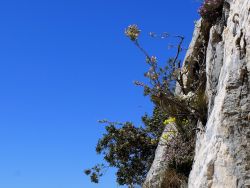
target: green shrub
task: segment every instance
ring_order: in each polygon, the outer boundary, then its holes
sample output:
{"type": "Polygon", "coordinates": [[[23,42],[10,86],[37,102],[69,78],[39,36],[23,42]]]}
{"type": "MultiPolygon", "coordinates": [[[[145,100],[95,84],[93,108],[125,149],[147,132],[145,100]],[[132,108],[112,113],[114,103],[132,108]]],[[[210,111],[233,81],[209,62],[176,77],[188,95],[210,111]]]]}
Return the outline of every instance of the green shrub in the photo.
{"type": "Polygon", "coordinates": [[[111,122],[105,120],[100,122],[106,124],[106,132],[101,139],[99,139],[96,149],[98,154],[103,154],[107,165],[99,164],[90,169],[85,170],[86,175],[90,176],[92,182],[97,183],[99,182],[99,178],[105,173],[102,172],[108,169],[106,168],[113,167],[117,168],[117,181],[119,185],[141,185],[145,179],[147,173],[150,168],[154,158],[154,154],[164,127],[163,121],[168,117],[160,109],[156,107],[154,111],[152,116],[145,115],[142,118],[144,125],[143,127],[136,127],[130,122],[123,123],[111,122]]]}

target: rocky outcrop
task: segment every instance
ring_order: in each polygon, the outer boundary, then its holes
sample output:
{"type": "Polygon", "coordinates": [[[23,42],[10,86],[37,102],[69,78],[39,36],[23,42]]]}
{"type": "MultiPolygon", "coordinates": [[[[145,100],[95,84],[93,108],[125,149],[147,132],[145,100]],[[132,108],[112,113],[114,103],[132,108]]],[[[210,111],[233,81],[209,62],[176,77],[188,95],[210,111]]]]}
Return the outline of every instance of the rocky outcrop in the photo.
{"type": "Polygon", "coordinates": [[[206,91],[208,99],[208,119],[204,131],[198,132],[196,144],[195,159],[189,179],[189,187],[192,188],[244,188],[250,187],[250,121],[249,117],[250,109],[250,16],[250,0],[236,0],[232,1],[227,1],[228,14],[224,24],[218,23],[211,27],[206,58],[206,64],[207,84],[206,91]]]}
{"type": "MultiPolygon", "coordinates": [[[[186,55],[184,63],[185,68],[192,65],[193,58],[197,57],[197,51],[202,45],[206,45],[206,52],[203,58],[205,62],[206,80],[206,91],[208,114],[206,124],[198,123],[194,164],[187,183],[189,188],[250,188],[250,0],[225,0],[223,11],[223,15],[221,19],[212,24],[207,23],[203,20],[197,22],[192,41],[186,55]]],[[[147,177],[148,188],[164,188],[163,181],[165,177],[167,169],[166,161],[164,161],[164,151],[168,150],[163,146],[159,146],[156,152],[155,160],[147,177]]],[[[186,79],[186,84],[193,80],[191,71],[186,79]]],[[[176,93],[181,94],[180,90],[177,86],[176,93]]]]}
{"type": "MultiPolygon", "coordinates": [[[[164,138],[164,134],[167,134],[170,130],[171,129],[175,129],[175,123],[171,123],[167,126],[166,126],[162,134],[162,136],[160,139],[158,146],[156,150],[154,161],[149,172],[148,172],[146,180],[144,183],[143,188],[157,188],[161,187],[163,188],[167,188],[166,184],[165,186],[164,184],[166,180],[166,178],[169,178],[167,174],[170,174],[168,167],[168,163],[166,154],[168,149],[166,145],[166,141],[164,138]]],[[[187,181],[184,181],[179,184],[182,184],[181,188],[187,188],[187,181]]]]}

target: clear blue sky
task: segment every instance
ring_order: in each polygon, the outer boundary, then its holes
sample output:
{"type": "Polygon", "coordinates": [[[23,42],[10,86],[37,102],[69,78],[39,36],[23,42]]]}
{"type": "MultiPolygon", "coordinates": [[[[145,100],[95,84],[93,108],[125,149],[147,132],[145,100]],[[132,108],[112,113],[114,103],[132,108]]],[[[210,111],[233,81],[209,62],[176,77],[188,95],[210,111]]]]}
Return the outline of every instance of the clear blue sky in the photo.
{"type": "Polygon", "coordinates": [[[0,188],[116,188],[114,170],[110,170],[98,185],[91,184],[88,178],[83,175],[83,169],[93,166],[96,162],[102,162],[102,158],[95,153],[95,144],[104,131],[103,127],[96,122],[100,119],[105,119],[121,121],[130,120],[140,125],[140,117],[146,112],[150,112],[152,106],[147,98],[143,97],[142,89],[133,85],[133,80],[142,80],[146,67],[144,63],[144,57],[124,35],[124,29],[127,25],[137,23],[143,31],[143,38],[146,48],[156,56],[168,58],[169,53],[166,48],[167,42],[147,38],[145,34],[151,31],[160,32],[166,31],[173,34],[181,34],[186,36],[186,47],[190,41],[193,32],[194,22],[198,17],[197,10],[199,3],[195,0],[150,0],[142,1],[128,0],[124,1],[110,0],[1,0],[0,4],[0,136],[0,188]]]}

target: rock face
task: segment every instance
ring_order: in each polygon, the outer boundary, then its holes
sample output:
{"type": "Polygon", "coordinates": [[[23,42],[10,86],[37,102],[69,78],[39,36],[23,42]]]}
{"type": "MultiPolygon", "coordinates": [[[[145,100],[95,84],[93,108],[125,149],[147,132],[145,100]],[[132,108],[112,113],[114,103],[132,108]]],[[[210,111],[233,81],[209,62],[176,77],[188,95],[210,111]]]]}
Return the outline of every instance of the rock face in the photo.
{"type": "MultiPolygon", "coordinates": [[[[189,178],[188,183],[188,188],[250,188],[250,0],[225,0],[222,19],[214,24],[208,25],[202,19],[197,23],[191,43],[184,62],[184,66],[192,61],[192,58],[196,56],[196,53],[202,40],[206,39],[207,50],[204,59],[206,62],[206,75],[207,79],[206,86],[206,91],[208,110],[208,118],[205,126],[198,123],[199,131],[197,133],[195,155],[193,166],[189,178]]],[[[149,173],[146,180],[147,187],[152,188],[164,188],[163,184],[164,174],[167,170],[166,162],[164,162],[164,151],[167,149],[160,145],[156,152],[155,160],[149,173]]],[[[177,86],[176,92],[181,93],[177,86]]],[[[183,187],[187,186],[184,183],[183,187]]]]}
{"type": "MultiPolygon", "coordinates": [[[[163,183],[165,178],[166,172],[166,171],[168,168],[168,163],[166,159],[166,154],[165,156],[167,149],[168,149],[164,143],[166,142],[163,138],[162,136],[156,149],[155,158],[150,170],[147,175],[147,179],[145,182],[143,187],[146,188],[151,188],[163,187],[163,183]]],[[[166,126],[165,130],[164,130],[162,135],[163,135],[169,131],[169,127],[172,127],[172,125],[168,125],[170,126],[166,126]]]]}
{"type": "Polygon", "coordinates": [[[249,117],[250,111],[250,22],[250,0],[227,0],[227,14],[228,18],[225,20],[225,24],[219,23],[211,27],[206,58],[206,64],[207,84],[206,91],[208,99],[208,120],[204,131],[200,131],[197,135],[195,158],[188,185],[191,188],[250,188],[250,121],[249,117]]]}
{"type": "MultiPolygon", "coordinates": [[[[170,179],[170,178],[174,180],[174,174],[168,168],[168,163],[166,153],[168,149],[166,146],[166,141],[164,138],[164,134],[166,134],[170,131],[172,130],[176,130],[176,124],[174,123],[170,123],[165,128],[160,139],[158,146],[156,150],[154,161],[152,165],[150,170],[147,175],[147,179],[144,183],[143,188],[168,188],[170,183],[166,184],[166,179],[170,179]]],[[[183,179],[178,179],[178,183],[180,186],[180,188],[187,188],[187,181],[183,179]]]]}

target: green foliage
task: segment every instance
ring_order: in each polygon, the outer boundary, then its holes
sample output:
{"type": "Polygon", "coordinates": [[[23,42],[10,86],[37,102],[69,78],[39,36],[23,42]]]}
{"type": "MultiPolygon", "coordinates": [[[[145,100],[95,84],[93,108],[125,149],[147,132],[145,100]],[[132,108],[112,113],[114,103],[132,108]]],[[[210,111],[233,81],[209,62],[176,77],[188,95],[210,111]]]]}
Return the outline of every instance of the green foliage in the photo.
{"type": "Polygon", "coordinates": [[[166,154],[166,158],[169,164],[169,168],[176,171],[178,174],[182,174],[182,176],[184,176],[188,177],[190,171],[192,166],[194,156],[195,140],[195,132],[192,125],[189,124],[185,126],[184,131],[185,129],[185,134],[178,132],[174,132],[174,133],[171,138],[171,139],[168,138],[165,143],[168,149],[167,153],[166,154]]]}
{"type": "Polygon", "coordinates": [[[168,141],[172,138],[176,137],[177,133],[177,131],[173,130],[171,130],[167,132],[162,135],[162,138],[166,141],[168,141]]]}
{"type": "Polygon", "coordinates": [[[89,176],[90,176],[91,181],[94,183],[99,183],[99,176],[100,178],[103,174],[102,172],[105,167],[103,164],[99,164],[95,166],[90,169],[88,169],[84,170],[84,173],[89,176]]]}
{"type": "MultiPolygon", "coordinates": [[[[156,148],[160,139],[164,140],[164,143],[168,148],[166,155],[170,171],[168,171],[173,181],[168,181],[165,185],[178,186],[181,181],[186,180],[190,172],[194,156],[195,136],[195,129],[198,120],[205,124],[207,111],[206,106],[206,101],[204,97],[204,90],[206,81],[205,70],[205,60],[199,57],[205,58],[206,49],[204,46],[198,53],[198,57],[186,69],[182,69],[181,61],[179,58],[180,54],[183,50],[182,45],[184,37],[180,36],[173,36],[179,41],[176,54],[174,58],[169,58],[166,66],[161,67],[156,57],[149,55],[147,51],[142,48],[138,40],[141,32],[136,25],[131,25],[125,31],[126,36],[133,42],[146,57],[146,64],[149,65],[149,69],[144,75],[148,80],[147,84],[136,81],[135,84],[144,87],[144,94],[149,96],[156,106],[153,113],[152,117],[145,115],[142,119],[144,126],[138,127],[130,122],[120,123],[116,122],[100,121],[106,125],[106,132],[98,142],[96,149],[97,153],[103,155],[108,165],[97,165],[90,169],[85,170],[85,174],[90,176],[92,182],[98,183],[100,178],[108,167],[113,167],[117,168],[117,181],[119,185],[127,185],[131,187],[142,184],[153,161],[156,148]],[[181,91],[182,95],[176,95],[175,88],[177,83],[181,91]],[[192,80],[187,77],[191,75],[192,80]],[[168,131],[163,129],[168,127],[168,131]],[[162,135],[163,130],[166,132],[162,135]]],[[[164,34],[164,38],[170,35],[164,34]]]]}
{"type": "Polygon", "coordinates": [[[194,155],[195,139],[195,132],[193,128],[194,127],[192,123],[186,119],[181,120],[173,118],[170,118],[166,120],[165,121],[167,127],[162,135],[162,140],[164,144],[168,149],[166,152],[166,158],[168,162],[169,167],[173,172],[173,170],[178,174],[187,178],[191,169],[192,164],[194,155]]]}
{"type": "Polygon", "coordinates": [[[195,143],[195,130],[197,122],[198,121],[202,122],[205,126],[207,115],[206,102],[204,92],[206,83],[205,66],[204,58],[206,53],[206,46],[205,41],[203,41],[201,47],[197,52],[197,57],[193,57],[193,62],[191,62],[183,69],[179,58],[180,54],[183,50],[182,45],[184,37],[180,36],[173,36],[179,40],[176,54],[174,58],[169,58],[167,65],[161,68],[155,56],[150,56],[148,52],[139,44],[139,34],[132,42],[136,45],[141,52],[146,56],[146,64],[149,65],[149,71],[145,73],[145,77],[148,78],[148,83],[135,82],[135,84],[144,87],[144,94],[150,96],[151,100],[165,112],[170,118],[165,120],[164,124],[169,127],[168,131],[165,130],[165,132],[162,137],[168,149],[166,153],[166,157],[169,167],[174,174],[179,176],[182,180],[187,178],[190,172],[193,163],[195,143]],[[175,91],[176,83],[181,90],[181,94],[176,95],[175,91]]]}
{"type": "MultiPolygon", "coordinates": [[[[155,108],[152,117],[146,115],[141,118],[144,123],[144,127],[138,127],[134,126],[131,122],[120,123],[114,122],[110,122],[105,120],[100,122],[106,124],[106,132],[103,136],[98,142],[96,149],[98,154],[103,154],[104,158],[107,163],[109,167],[117,167],[117,180],[118,184],[123,185],[141,185],[144,180],[149,169],[152,163],[154,158],[154,154],[160,137],[164,128],[163,122],[167,117],[159,108],[155,108]]],[[[93,183],[98,183],[100,177],[103,175],[102,170],[100,165],[98,165],[89,170],[90,169],[85,170],[85,174],[90,176],[93,183]]]]}

